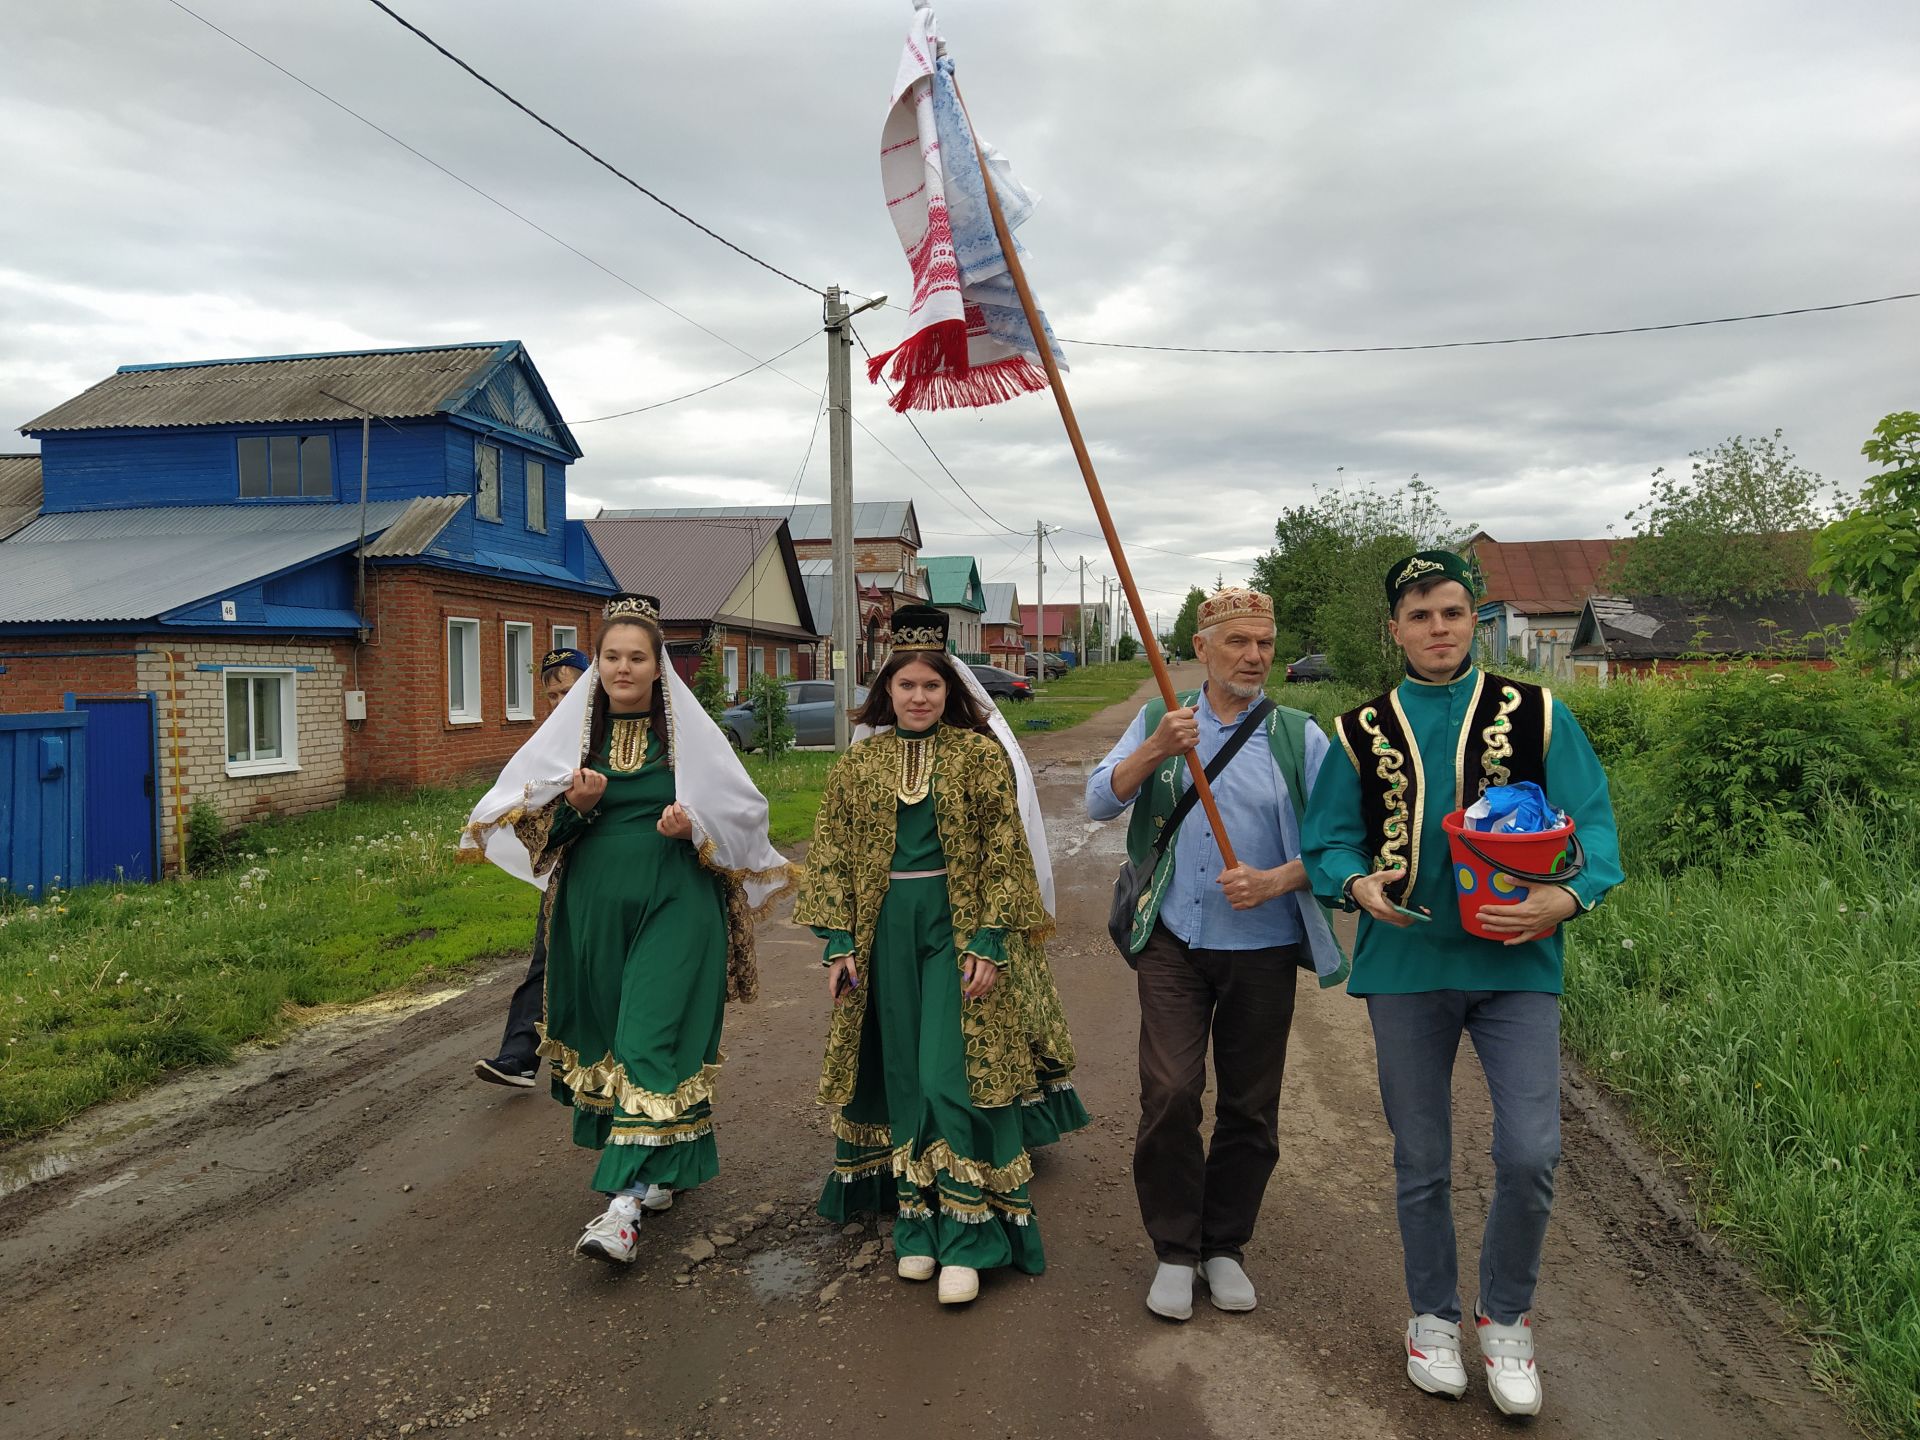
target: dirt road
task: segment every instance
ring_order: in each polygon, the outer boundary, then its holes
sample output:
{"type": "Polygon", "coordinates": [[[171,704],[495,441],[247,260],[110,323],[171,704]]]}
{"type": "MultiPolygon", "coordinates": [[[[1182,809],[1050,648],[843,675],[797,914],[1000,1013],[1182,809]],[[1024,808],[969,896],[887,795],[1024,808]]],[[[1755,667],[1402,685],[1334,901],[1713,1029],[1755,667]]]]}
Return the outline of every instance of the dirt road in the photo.
{"type": "MultiPolygon", "coordinates": [[[[491,1051],[518,961],[485,984],[327,1026],[231,1070],[95,1113],[45,1147],[0,1158],[0,1343],[0,1431],[15,1440],[60,1436],[390,1436],[453,1428],[508,1437],[736,1436],[1482,1436],[1506,1431],[1478,1386],[1457,1406],[1419,1395],[1404,1381],[1398,1349],[1405,1310],[1392,1208],[1389,1141],[1378,1111],[1364,1008],[1342,993],[1303,988],[1281,1114],[1283,1153],[1248,1261],[1261,1307],[1232,1317],[1203,1305],[1184,1327],[1154,1319],[1141,1304],[1152,1266],[1130,1189],[1136,1011],[1130,974],[1108,950],[1101,927],[1122,831],[1081,822],[1082,777],[1133,713],[1130,705],[1029,745],[1050,819],[1063,914],[1053,958],[1082,1059],[1078,1079],[1097,1126],[1040,1155],[1035,1190],[1050,1267],[1039,1279],[990,1275],[969,1310],[941,1310],[930,1288],[897,1282],[878,1230],[845,1235],[811,1215],[832,1147],[812,1097],[825,1016],[814,943],[777,919],[762,934],[763,999],[730,1013],[719,1115],[723,1176],[644,1228],[642,1258],[628,1270],[572,1259],[567,1250],[597,1204],[586,1188],[592,1159],[568,1145],[563,1112],[540,1094],[498,1090],[468,1079],[470,1061],[491,1051]]],[[[1697,1243],[1657,1167],[1618,1140],[1618,1124],[1576,1083],[1567,1089],[1565,1156],[1538,1309],[1547,1402],[1538,1436],[1744,1440],[1853,1434],[1736,1273],[1697,1243]]],[[[1485,1087],[1463,1052],[1456,1184],[1465,1277],[1490,1185],[1485,1087]]]]}

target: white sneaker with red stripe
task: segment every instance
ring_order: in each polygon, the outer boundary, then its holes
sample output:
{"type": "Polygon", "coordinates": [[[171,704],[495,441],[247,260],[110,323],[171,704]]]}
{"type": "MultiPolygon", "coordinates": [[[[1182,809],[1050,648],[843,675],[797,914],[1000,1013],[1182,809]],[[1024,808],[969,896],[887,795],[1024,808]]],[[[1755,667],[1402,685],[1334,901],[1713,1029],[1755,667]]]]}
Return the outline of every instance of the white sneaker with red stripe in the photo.
{"type": "Polygon", "coordinates": [[[625,1264],[632,1262],[636,1253],[640,1220],[638,1204],[630,1197],[618,1196],[606,1211],[589,1222],[574,1248],[574,1254],[625,1264]]]}
{"type": "Polygon", "coordinates": [[[1503,1414],[1531,1416],[1540,1413],[1543,1400],[1542,1386],[1536,1365],[1530,1314],[1523,1314],[1517,1324],[1499,1325],[1476,1311],[1478,1344],[1485,1362],[1490,1395],[1495,1405],[1503,1414]]]}
{"type": "Polygon", "coordinates": [[[1426,1312],[1408,1321],[1406,1336],[1407,1372],[1410,1380],[1423,1391],[1452,1399],[1463,1397],[1467,1387],[1467,1374],[1462,1360],[1459,1325],[1426,1312]]]}

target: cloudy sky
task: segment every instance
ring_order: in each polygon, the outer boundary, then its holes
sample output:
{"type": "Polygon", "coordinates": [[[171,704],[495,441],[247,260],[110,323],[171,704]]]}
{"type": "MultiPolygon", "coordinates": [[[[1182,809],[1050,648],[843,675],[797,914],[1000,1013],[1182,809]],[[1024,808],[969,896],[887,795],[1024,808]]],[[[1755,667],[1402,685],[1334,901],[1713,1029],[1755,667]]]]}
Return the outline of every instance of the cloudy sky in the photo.
{"type": "MultiPolygon", "coordinates": [[[[1173,606],[1188,583],[1244,573],[1280,509],[1342,480],[1430,481],[1453,517],[1509,539],[1602,535],[1645,495],[1648,473],[1733,434],[1781,429],[1803,461],[1834,482],[1858,483],[1860,442],[1883,413],[1920,404],[1920,301],[1655,335],[1414,354],[1242,357],[1103,350],[1073,340],[1240,348],[1407,344],[1670,322],[1920,291],[1920,8],[1907,1],[1704,0],[1595,6],[948,0],[940,13],[975,120],[1043,200],[1024,234],[1035,284],[1074,365],[1069,386],[1150,605],[1173,606]]],[[[694,401],[587,424],[724,378],[817,331],[818,299],[749,264],[615,181],[360,0],[189,0],[194,11],[501,202],[467,188],[164,0],[10,0],[0,122],[0,415],[13,427],[127,363],[508,338],[525,341],[584,447],[570,507],[786,501],[826,498],[825,427],[803,473],[825,376],[824,340],[694,401]]],[[[681,208],[810,283],[903,294],[908,278],[879,194],[876,140],[908,13],[907,1],[396,0],[395,9],[681,208]]],[[[1059,555],[1109,569],[1056,414],[1045,396],[919,422],[978,505],[956,493],[903,419],[857,377],[856,497],[915,500],[931,553],[969,553],[1031,597],[1034,521],[1056,525],[1059,555]]],[[[876,351],[900,338],[897,311],[859,322],[876,351]]],[[[1070,573],[1050,555],[1049,594],[1070,573]]]]}

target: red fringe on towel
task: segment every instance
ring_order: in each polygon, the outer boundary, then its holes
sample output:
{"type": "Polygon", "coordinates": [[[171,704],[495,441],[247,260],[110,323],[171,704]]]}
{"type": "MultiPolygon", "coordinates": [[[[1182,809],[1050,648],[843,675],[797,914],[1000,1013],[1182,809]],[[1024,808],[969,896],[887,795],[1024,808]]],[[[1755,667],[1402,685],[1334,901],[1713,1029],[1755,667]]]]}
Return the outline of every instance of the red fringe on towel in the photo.
{"type": "Polygon", "coordinates": [[[875,383],[892,361],[891,379],[898,388],[889,403],[896,411],[985,407],[1048,387],[1045,371],[1025,356],[1012,356],[985,365],[968,367],[967,323],[955,320],[935,324],[913,335],[896,348],[869,360],[868,380],[875,383]]]}

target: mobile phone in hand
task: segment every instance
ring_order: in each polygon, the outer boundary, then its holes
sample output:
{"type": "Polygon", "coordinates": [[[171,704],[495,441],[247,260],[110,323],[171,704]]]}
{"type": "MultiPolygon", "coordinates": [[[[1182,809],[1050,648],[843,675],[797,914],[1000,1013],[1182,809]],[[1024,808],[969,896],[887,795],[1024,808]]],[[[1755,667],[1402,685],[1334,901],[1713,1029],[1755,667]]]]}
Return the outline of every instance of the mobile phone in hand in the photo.
{"type": "Polygon", "coordinates": [[[1419,922],[1431,922],[1432,916],[1428,913],[1409,909],[1399,905],[1393,905],[1393,909],[1397,914],[1419,922]]]}

